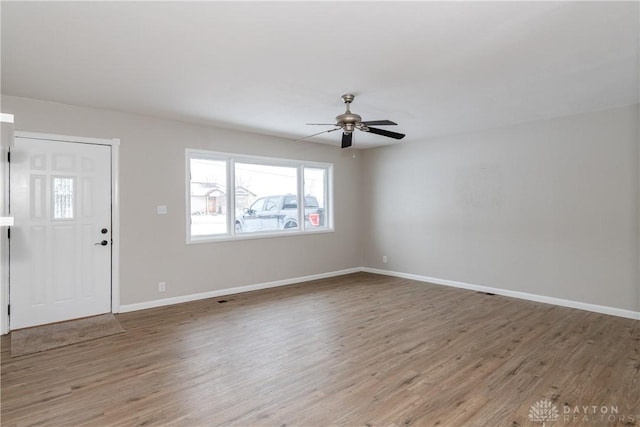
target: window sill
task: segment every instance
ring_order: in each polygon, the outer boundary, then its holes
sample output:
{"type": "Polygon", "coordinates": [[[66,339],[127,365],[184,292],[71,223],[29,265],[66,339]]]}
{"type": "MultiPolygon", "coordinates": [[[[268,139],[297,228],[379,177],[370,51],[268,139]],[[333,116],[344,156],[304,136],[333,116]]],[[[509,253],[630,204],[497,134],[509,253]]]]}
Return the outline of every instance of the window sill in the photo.
{"type": "Polygon", "coordinates": [[[187,240],[186,245],[224,242],[239,241],[260,239],[311,235],[332,233],[336,231],[332,228],[324,228],[318,230],[296,231],[259,232],[238,234],[233,236],[229,235],[211,236],[193,237],[187,240]]]}

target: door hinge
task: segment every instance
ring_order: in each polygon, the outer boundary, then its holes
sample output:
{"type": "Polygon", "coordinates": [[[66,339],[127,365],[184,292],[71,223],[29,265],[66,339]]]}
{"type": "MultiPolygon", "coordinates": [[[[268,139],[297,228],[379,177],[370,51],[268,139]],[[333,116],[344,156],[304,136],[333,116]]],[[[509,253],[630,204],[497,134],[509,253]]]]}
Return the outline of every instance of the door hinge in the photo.
{"type": "Polygon", "coordinates": [[[10,226],[7,230],[7,236],[9,240],[11,237],[11,229],[10,226]]]}
{"type": "Polygon", "coordinates": [[[8,305],[7,312],[9,316],[11,313],[11,305],[8,305]]]}
{"type": "Polygon", "coordinates": [[[10,163],[11,159],[11,153],[9,150],[7,153],[7,162],[10,163]]]}

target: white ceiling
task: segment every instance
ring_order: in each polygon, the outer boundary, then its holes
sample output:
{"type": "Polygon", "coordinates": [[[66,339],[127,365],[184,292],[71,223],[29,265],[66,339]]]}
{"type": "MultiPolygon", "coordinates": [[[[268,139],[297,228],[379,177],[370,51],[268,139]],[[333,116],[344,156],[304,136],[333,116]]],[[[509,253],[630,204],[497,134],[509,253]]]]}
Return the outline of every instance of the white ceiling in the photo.
{"type": "MultiPolygon", "coordinates": [[[[639,2],[92,2],[1,2],[1,48],[2,93],[11,95],[132,112],[252,131],[295,139],[326,129],[304,124],[310,122],[331,123],[344,109],[340,95],[350,92],[357,95],[351,109],[365,120],[392,119],[400,125],[389,129],[407,134],[405,141],[639,103],[639,2]]],[[[353,137],[356,149],[397,142],[377,135],[358,133],[353,137]]],[[[339,131],[312,140],[339,145],[339,131]]]]}

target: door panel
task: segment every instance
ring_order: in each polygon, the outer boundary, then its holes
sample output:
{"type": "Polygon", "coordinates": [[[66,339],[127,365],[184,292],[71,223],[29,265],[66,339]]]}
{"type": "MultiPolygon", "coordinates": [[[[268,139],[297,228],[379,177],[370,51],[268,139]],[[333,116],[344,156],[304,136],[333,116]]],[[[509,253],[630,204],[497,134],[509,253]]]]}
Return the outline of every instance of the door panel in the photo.
{"type": "Polygon", "coordinates": [[[10,204],[15,223],[11,230],[10,249],[10,293],[11,308],[10,328],[15,329],[111,312],[111,146],[53,141],[17,137],[11,152],[10,177],[10,204]],[[98,243],[104,240],[108,241],[105,246],[98,243]]]}

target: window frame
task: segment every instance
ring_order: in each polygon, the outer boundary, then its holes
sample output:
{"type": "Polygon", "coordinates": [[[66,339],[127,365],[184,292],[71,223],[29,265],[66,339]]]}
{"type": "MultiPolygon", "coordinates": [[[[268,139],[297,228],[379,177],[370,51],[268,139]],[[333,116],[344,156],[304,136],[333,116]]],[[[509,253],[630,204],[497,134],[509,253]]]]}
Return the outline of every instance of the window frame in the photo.
{"type": "MultiPolygon", "coordinates": [[[[333,191],[333,164],[329,163],[248,155],[187,148],[185,152],[185,192],[186,244],[195,244],[243,240],[328,233],[334,232],[333,191]],[[298,208],[297,213],[298,228],[286,230],[274,230],[236,233],[235,227],[236,207],[235,199],[236,193],[235,167],[236,163],[254,164],[267,166],[286,167],[295,167],[297,176],[296,186],[297,190],[296,198],[298,208]],[[193,158],[225,162],[227,183],[226,200],[227,213],[226,218],[227,233],[210,235],[192,236],[191,231],[191,162],[193,158]],[[305,200],[304,188],[305,190],[304,173],[305,168],[322,169],[326,171],[324,183],[324,209],[326,226],[307,230],[304,218],[305,200]]],[[[266,198],[271,195],[263,195],[255,199],[266,198]]]]}

